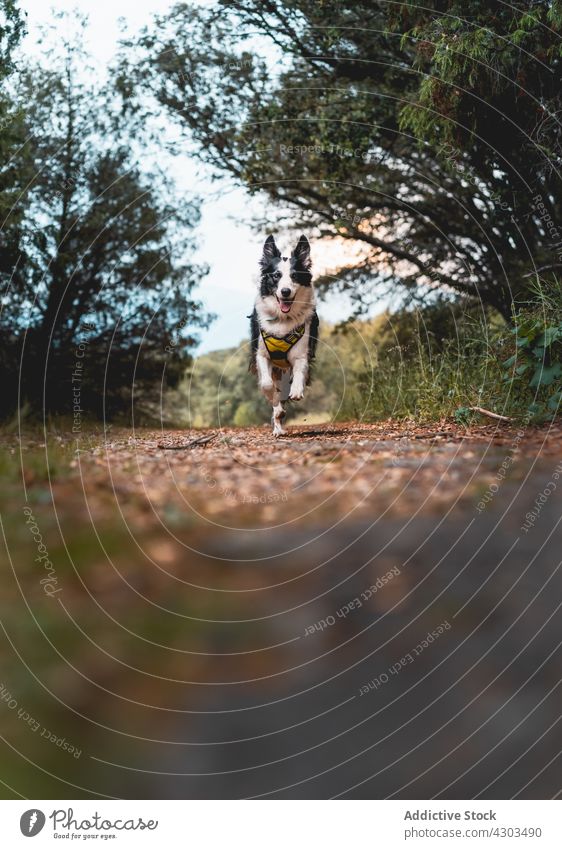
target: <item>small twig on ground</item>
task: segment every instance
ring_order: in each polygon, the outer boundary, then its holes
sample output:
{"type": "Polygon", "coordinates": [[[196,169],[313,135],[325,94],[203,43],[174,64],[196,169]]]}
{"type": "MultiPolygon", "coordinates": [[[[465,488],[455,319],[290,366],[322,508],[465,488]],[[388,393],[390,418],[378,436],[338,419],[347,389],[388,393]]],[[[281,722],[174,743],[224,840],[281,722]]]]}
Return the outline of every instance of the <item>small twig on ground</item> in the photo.
{"type": "Polygon", "coordinates": [[[557,263],[555,264],[547,265],[533,270],[533,271],[527,274],[523,275],[523,278],[528,278],[537,275],[542,272],[547,271],[558,269],[562,268],[562,263],[557,263]]]}
{"type": "Polygon", "coordinates": [[[418,434],[413,434],[410,438],[416,440],[428,439],[438,437],[445,437],[454,435],[448,431],[436,431],[434,432],[425,432],[418,434]]]}
{"type": "Polygon", "coordinates": [[[204,445],[216,438],[217,434],[213,432],[213,434],[196,438],[186,443],[178,444],[165,444],[159,443],[157,447],[164,450],[181,450],[188,449],[202,445],[204,445]]]}
{"type": "Polygon", "coordinates": [[[473,406],[468,408],[469,410],[499,421],[512,422],[513,418],[507,416],[501,415],[477,406],[473,406]]]}

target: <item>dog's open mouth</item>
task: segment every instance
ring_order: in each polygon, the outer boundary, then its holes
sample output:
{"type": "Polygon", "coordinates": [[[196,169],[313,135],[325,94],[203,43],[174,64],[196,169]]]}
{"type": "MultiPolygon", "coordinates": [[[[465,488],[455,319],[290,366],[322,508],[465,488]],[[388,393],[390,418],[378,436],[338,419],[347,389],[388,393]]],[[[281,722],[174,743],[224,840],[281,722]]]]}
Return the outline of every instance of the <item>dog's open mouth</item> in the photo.
{"type": "Polygon", "coordinates": [[[283,313],[287,313],[290,311],[293,301],[294,300],[288,299],[281,299],[276,295],[280,308],[283,313]]]}

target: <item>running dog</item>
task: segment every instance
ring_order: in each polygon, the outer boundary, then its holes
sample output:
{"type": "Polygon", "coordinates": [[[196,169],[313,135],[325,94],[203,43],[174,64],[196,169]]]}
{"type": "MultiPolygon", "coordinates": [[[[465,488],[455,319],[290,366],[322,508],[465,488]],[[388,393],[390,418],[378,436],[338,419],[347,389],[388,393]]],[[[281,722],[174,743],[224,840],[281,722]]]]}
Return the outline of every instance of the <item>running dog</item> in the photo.
{"type": "Polygon", "coordinates": [[[311,364],[315,356],[319,325],[311,272],[310,245],[305,236],[301,236],[290,257],[282,256],[271,234],[265,242],[260,263],[261,273],[259,293],[251,317],[251,348],[250,371],[257,375],[260,390],[273,407],[272,423],[274,437],[284,436],[283,422],[285,415],[284,402],[288,400],[297,401],[303,398],[305,387],[309,383],[311,364]]]}

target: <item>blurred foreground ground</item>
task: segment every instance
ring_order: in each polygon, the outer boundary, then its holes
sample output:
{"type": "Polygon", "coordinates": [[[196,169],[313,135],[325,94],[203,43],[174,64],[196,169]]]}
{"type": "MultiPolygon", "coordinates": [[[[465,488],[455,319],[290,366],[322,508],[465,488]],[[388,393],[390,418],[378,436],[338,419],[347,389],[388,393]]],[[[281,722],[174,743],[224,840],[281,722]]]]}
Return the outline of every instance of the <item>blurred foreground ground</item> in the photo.
{"type": "Polygon", "coordinates": [[[112,429],[107,433],[32,433],[2,437],[3,486],[0,501],[4,537],[0,692],[0,777],[3,797],[239,798],[248,797],[550,798],[560,791],[560,597],[562,448],[560,428],[459,427],[351,424],[292,428],[286,438],[273,442],[268,428],[161,432],[112,429]],[[208,433],[215,437],[204,446],[178,447],[208,433]]]}

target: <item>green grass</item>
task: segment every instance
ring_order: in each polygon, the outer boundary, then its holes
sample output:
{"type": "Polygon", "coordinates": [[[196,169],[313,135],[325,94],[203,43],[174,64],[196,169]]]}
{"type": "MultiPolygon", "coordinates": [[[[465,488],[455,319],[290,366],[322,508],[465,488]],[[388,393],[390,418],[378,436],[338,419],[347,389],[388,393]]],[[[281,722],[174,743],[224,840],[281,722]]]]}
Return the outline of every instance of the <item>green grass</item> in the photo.
{"type": "Polygon", "coordinates": [[[502,323],[492,316],[480,316],[472,310],[441,302],[423,309],[407,310],[388,316],[374,344],[374,364],[360,374],[357,387],[363,408],[362,417],[368,420],[407,419],[422,422],[451,417],[460,406],[484,405],[484,398],[495,405],[502,402],[497,392],[501,387],[501,370],[492,353],[503,330],[502,323]]]}
{"type": "Polygon", "coordinates": [[[387,324],[375,342],[376,361],[374,367],[361,373],[357,383],[366,420],[411,419],[422,422],[454,417],[460,423],[468,423],[471,417],[468,408],[478,406],[520,420],[535,422],[547,421],[557,415],[562,395],[562,287],[558,281],[548,284],[538,280],[528,299],[514,309],[513,323],[509,325],[491,311],[479,312],[475,308],[441,302],[420,310],[405,310],[387,318],[387,324]]]}

